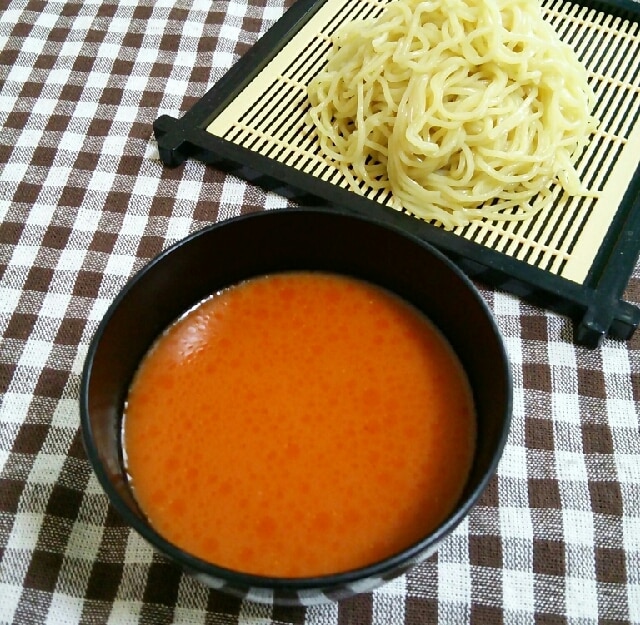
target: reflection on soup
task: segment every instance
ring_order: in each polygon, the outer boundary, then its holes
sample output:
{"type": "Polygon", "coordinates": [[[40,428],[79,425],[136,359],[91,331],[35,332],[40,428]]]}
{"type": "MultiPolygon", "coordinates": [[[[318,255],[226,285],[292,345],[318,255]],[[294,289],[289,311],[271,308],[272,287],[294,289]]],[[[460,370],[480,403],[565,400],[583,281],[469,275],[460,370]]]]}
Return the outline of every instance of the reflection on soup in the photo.
{"type": "Polygon", "coordinates": [[[336,573],[367,565],[401,551],[430,533],[449,516],[462,492],[472,462],[475,442],[475,418],[468,380],[448,343],[425,317],[398,297],[365,282],[334,274],[294,272],[251,279],[207,298],[170,327],[146,356],[132,384],[125,411],[123,445],[133,492],[153,527],[169,541],[204,560],[238,571],[277,577],[303,577],[336,573]]]}

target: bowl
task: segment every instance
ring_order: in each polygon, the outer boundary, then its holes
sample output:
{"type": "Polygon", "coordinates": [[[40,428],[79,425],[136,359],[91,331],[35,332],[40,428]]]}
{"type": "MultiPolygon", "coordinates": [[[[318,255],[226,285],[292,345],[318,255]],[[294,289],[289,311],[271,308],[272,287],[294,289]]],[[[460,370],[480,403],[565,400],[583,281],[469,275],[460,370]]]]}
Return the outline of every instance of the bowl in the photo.
{"type": "Polygon", "coordinates": [[[512,403],[511,372],[501,336],[484,300],[468,278],[440,252],[402,230],[332,208],[297,208],[255,213],[212,225],[183,239],[150,262],[125,286],[105,315],[91,343],[83,371],[80,401],[81,425],[86,452],[97,477],[111,503],[127,523],[164,556],[212,588],[255,601],[286,605],[307,605],[340,599],[372,589],[404,573],[430,556],[463,519],[481,495],[496,470],[508,434],[512,403]],[[290,270],[316,270],[349,275],[382,286],[410,302],[428,316],[448,340],[465,368],[472,390],[477,416],[477,437],[474,461],[462,496],[447,520],[417,543],[387,559],[359,569],[313,578],[268,578],[229,570],[194,557],[167,541],[150,526],[132,496],[123,462],[121,433],[124,404],[133,375],[151,344],[174,320],[210,294],[248,278],[290,270]]]}

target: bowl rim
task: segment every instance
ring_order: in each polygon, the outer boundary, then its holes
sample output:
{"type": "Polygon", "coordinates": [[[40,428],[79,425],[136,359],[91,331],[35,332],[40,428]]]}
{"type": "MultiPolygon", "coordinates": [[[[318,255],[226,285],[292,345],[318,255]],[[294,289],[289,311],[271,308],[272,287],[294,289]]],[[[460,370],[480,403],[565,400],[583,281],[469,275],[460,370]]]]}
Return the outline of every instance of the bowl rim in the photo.
{"type": "Polygon", "coordinates": [[[503,454],[511,426],[513,407],[513,374],[504,339],[489,306],[469,277],[446,255],[414,234],[387,222],[353,213],[348,210],[309,205],[248,213],[222,220],[195,231],[175,242],[151,259],[128,279],[104,313],[89,344],[82,371],[79,396],[81,434],[87,457],[100,484],[109,501],[126,523],[160,553],[194,574],[222,580],[231,587],[291,592],[320,590],[348,586],[370,578],[391,579],[395,570],[409,567],[429,556],[443,539],[451,533],[465,519],[492,479],[503,454]],[[314,214],[334,215],[389,230],[428,251],[455,273],[477,301],[484,314],[496,339],[499,353],[504,366],[506,395],[503,421],[497,447],[487,468],[475,488],[436,529],[420,540],[396,554],[362,567],[324,575],[304,577],[273,577],[248,573],[227,568],[197,557],[168,541],[132,510],[113,487],[95,445],[89,412],[89,390],[94,361],[104,333],[120,304],[149,271],[177,250],[211,231],[221,229],[242,221],[271,218],[282,213],[305,215],[314,214]]]}

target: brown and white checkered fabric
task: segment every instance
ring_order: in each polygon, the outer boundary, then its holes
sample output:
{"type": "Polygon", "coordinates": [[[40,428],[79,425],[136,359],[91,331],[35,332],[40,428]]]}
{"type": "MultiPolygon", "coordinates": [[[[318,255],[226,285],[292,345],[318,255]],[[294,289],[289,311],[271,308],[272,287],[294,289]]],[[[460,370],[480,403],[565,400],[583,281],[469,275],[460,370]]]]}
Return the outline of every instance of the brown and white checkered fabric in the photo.
{"type": "MultiPolygon", "coordinates": [[[[3,0],[0,10],[0,623],[88,623],[299,624],[553,624],[640,623],[640,334],[626,343],[607,341],[595,352],[572,346],[570,323],[499,292],[482,290],[504,334],[514,370],[515,396],[513,427],[499,471],[479,505],[427,563],[377,591],[338,604],[292,609],[243,602],[213,592],[159,557],[118,519],[92,473],[80,441],[78,405],[79,379],[88,344],[105,309],[131,275],[158,252],[190,232],[239,213],[286,206],[288,201],[195,161],[173,171],[161,167],[151,133],[152,122],[161,114],[182,115],[287,8],[278,0],[57,0],[3,0]]],[[[640,270],[636,270],[625,297],[640,304],[640,270]]]]}

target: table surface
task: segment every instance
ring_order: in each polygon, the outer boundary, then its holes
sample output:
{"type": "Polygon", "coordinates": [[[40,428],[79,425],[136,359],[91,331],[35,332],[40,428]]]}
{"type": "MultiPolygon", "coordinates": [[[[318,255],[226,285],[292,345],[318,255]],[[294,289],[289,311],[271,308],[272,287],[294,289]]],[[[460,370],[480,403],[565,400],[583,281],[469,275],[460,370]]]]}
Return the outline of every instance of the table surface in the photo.
{"type": "MultiPolygon", "coordinates": [[[[170,244],[211,223],[243,213],[289,206],[289,201],[195,161],[170,171],[159,162],[151,124],[160,114],[181,115],[283,14],[287,5],[278,0],[164,0],[84,1],[4,0],[0,20],[0,623],[306,623],[310,625],[464,623],[640,623],[640,334],[625,343],[607,340],[593,352],[573,345],[570,321],[479,284],[503,334],[514,373],[514,424],[497,474],[468,518],[426,563],[371,594],[314,608],[282,608],[245,602],[213,592],[165,561],[124,524],[110,506],[89,466],[80,438],[78,399],[81,372],[88,345],[105,310],[132,274],[170,244]]],[[[624,297],[640,304],[640,271],[637,267],[624,297]]]]}

